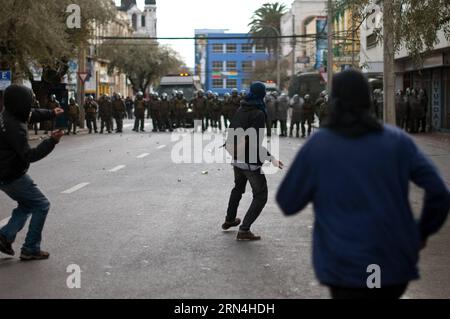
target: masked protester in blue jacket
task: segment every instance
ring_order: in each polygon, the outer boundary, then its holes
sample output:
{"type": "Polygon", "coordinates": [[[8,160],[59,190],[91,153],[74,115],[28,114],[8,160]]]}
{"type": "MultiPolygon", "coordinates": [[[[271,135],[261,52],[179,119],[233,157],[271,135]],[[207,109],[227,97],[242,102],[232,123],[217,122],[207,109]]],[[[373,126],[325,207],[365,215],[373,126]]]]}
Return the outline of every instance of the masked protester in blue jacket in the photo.
{"type": "Polygon", "coordinates": [[[30,164],[39,161],[51,153],[64,134],[62,130],[52,132],[51,137],[41,142],[35,149],[28,144],[28,124],[36,122],[53,121],[56,116],[64,112],[60,107],[53,110],[40,110],[32,109],[33,97],[31,90],[23,86],[11,85],[4,92],[4,109],[0,114],[0,189],[18,204],[17,208],[13,210],[12,215],[7,225],[0,229],[0,252],[11,256],[15,255],[12,245],[16,238],[17,233],[21,231],[30,215],[31,219],[28,232],[20,256],[21,260],[34,260],[47,259],[50,254],[40,249],[42,232],[50,204],[47,198],[43,195],[34,182],[27,174],[30,164]]]}
{"type": "Polygon", "coordinates": [[[327,124],[303,146],[278,191],[277,200],[285,215],[295,215],[312,202],[314,206],[315,218],[313,237],[313,262],[316,274],[320,282],[329,287],[333,298],[399,298],[405,291],[409,282],[419,278],[418,268],[419,250],[424,247],[429,236],[437,232],[442,226],[447,218],[450,206],[450,191],[433,164],[418,148],[410,137],[399,129],[379,123],[371,114],[371,102],[368,81],[359,71],[350,70],[334,75],[330,114],[327,124]],[[425,190],[423,210],[419,221],[415,221],[408,198],[410,180],[425,190]],[[370,277],[377,272],[379,277],[370,277]]]}

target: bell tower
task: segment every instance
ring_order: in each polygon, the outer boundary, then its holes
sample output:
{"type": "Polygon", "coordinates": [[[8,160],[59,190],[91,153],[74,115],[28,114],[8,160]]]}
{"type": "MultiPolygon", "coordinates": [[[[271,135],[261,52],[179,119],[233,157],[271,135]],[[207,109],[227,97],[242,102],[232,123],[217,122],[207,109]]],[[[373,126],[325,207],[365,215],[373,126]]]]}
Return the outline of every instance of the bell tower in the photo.
{"type": "Polygon", "coordinates": [[[157,35],[157,11],[156,0],[145,0],[145,4],[143,16],[145,16],[145,27],[143,27],[143,30],[145,34],[151,37],[156,37],[157,35]]]}

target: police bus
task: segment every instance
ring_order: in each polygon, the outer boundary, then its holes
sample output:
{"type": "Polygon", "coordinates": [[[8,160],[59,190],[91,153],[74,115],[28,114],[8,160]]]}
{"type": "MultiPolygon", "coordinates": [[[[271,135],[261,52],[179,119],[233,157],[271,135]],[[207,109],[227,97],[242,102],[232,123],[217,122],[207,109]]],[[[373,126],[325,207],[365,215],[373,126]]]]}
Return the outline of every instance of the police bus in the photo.
{"type": "Polygon", "coordinates": [[[195,92],[201,89],[201,84],[199,76],[192,75],[188,73],[181,73],[174,75],[168,75],[161,78],[160,84],[157,91],[160,95],[166,92],[170,97],[173,91],[175,90],[179,91],[180,90],[184,92],[184,96],[188,101],[194,97],[195,92]]]}
{"type": "Polygon", "coordinates": [[[317,72],[306,72],[300,74],[295,77],[291,84],[289,88],[289,95],[293,96],[297,94],[303,97],[307,94],[309,94],[313,102],[319,97],[320,93],[326,90],[326,83],[322,75],[317,72]]]}

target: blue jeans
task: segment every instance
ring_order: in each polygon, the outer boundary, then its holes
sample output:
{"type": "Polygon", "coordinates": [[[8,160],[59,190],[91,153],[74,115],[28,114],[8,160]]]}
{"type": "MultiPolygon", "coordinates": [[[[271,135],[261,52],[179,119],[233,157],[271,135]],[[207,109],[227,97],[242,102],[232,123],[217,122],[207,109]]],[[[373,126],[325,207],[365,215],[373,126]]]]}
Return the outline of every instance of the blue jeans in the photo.
{"type": "Polygon", "coordinates": [[[15,241],[17,233],[21,231],[25,225],[30,214],[31,220],[25,242],[21,250],[30,253],[35,253],[40,251],[40,245],[42,236],[42,232],[50,206],[48,199],[42,193],[32,179],[27,174],[17,179],[8,183],[0,181],[0,189],[4,192],[12,199],[18,203],[18,207],[12,211],[12,215],[7,225],[0,230],[0,235],[4,236],[8,242],[12,243],[15,241]]]}

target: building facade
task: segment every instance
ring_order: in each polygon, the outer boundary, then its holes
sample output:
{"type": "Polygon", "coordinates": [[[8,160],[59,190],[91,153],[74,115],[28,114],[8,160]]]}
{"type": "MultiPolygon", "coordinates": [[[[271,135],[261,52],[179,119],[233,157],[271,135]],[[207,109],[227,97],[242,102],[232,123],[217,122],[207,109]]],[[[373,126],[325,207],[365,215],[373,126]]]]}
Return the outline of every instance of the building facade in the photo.
{"type": "Polygon", "coordinates": [[[328,1],[324,0],[295,0],[290,9],[281,19],[281,32],[282,36],[289,36],[294,35],[305,36],[292,39],[286,39],[282,40],[282,52],[283,58],[289,61],[289,74],[302,72],[310,71],[317,62],[310,59],[316,55],[310,53],[311,45],[320,47],[323,43],[318,43],[314,37],[315,33],[311,33],[311,28],[318,28],[310,23],[314,20],[317,22],[317,17],[322,17],[327,15],[326,6],[328,1]]]}
{"type": "Polygon", "coordinates": [[[266,48],[252,44],[248,34],[234,33],[226,33],[225,30],[195,30],[196,37],[201,38],[196,41],[196,61],[195,74],[200,76],[202,85],[206,90],[210,90],[216,92],[221,95],[229,93],[235,88],[241,91],[249,88],[254,79],[252,74],[257,62],[262,61],[268,61],[270,56],[266,48]]]}
{"type": "Polygon", "coordinates": [[[335,35],[335,38],[333,42],[333,57],[334,55],[333,71],[338,72],[350,68],[359,68],[360,64],[360,34],[357,29],[361,22],[357,20],[353,12],[350,8],[344,8],[335,12],[334,13],[334,20],[333,31],[335,35]]]}
{"type": "Polygon", "coordinates": [[[126,13],[133,29],[133,35],[138,36],[157,37],[157,9],[156,0],[145,0],[144,10],[139,9],[137,5],[136,0],[122,0],[121,5],[118,9],[123,12],[127,12],[126,13]]]}

